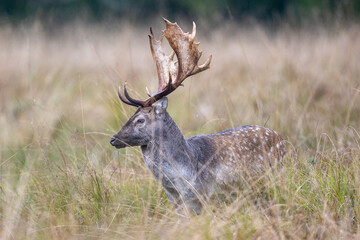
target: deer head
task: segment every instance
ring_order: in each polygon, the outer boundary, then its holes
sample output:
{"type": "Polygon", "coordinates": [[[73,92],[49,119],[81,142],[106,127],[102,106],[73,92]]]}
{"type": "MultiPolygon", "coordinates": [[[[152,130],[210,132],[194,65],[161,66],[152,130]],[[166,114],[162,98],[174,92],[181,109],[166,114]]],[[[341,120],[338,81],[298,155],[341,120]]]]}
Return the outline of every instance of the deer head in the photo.
{"type": "Polygon", "coordinates": [[[123,148],[127,146],[136,146],[147,145],[147,143],[153,139],[155,133],[162,127],[162,123],[165,118],[166,114],[166,110],[168,101],[166,97],[163,97],[155,106],[145,107],[139,107],[135,113],[127,122],[118,133],[111,138],[110,143],[117,148],[123,148]]]}
{"type": "Polygon", "coordinates": [[[183,32],[177,23],[172,23],[165,19],[166,27],[159,41],[155,39],[151,27],[149,38],[151,50],[156,67],[159,80],[158,89],[156,93],[152,94],[146,89],[149,97],[144,100],[138,100],[130,97],[126,87],[126,82],[124,85],[124,96],[122,95],[120,86],[118,94],[123,103],[139,108],[118,133],[114,135],[110,141],[112,145],[118,148],[122,148],[128,146],[137,146],[144,145],[151,140],[157,128],[161,127],[167,114],[166,110],[167,106],[167,100],[166,96],[178,88],[186,78],[209,68],[211,60],[211,54],[203,65],[198,66],[198,62],[201,56],[202,52],[198,50],[199,43],[195,42],[196,28],[195,22],[193,25],[193,29],[191,34],[183,32]],[[161,44],[164,36],[168,41],[173,51],[170,55],[166,55],[162,49],[161,44]],[[159,101],[155,107],[151,105],[159,101]],[[177,60],[174,59],[175,55],[177,60]]]}

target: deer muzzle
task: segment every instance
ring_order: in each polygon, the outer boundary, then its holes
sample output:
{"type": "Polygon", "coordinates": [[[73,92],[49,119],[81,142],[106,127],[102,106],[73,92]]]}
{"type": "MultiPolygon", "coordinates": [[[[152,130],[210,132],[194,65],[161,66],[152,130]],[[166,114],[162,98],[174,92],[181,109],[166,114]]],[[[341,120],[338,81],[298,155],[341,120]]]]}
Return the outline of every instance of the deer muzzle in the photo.
{"type": "Polygon", "coordinates": [[[127,146],[127,144],[123,141],[122,141],[115,136],[113,136],[110,140],[110,144],[115,147],[118,148],[123,148],[127,146]]]}

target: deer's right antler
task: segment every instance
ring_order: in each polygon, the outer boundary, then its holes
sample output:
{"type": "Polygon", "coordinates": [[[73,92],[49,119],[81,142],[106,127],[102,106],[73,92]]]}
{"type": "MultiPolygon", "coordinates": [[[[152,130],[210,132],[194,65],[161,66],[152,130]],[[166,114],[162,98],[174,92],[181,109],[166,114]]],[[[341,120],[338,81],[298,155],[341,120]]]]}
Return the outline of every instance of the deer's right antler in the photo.
{"type": "Polygon", "coordinates": [[[144,107],[150,106],[155,102],[174,91],[178,87],[179,87],[186,78],[192,75],[196,74],[209,68],[212,56],[210,55],[203,65],[198,66],[198,62],[201,56],[202,52],[198,50],[199,43],[195,42],[196,28],[195,22],[193,25],[193,29],[191,34],[183,32],[177,23],[172,23],[164,18],[166,25],[166,27],[159,41],[155,39],[151,27],[149,38],[151,51],[156,65],[159,82],[158,91],[154,94],[152,94],[147,90],[149,97],[145,100],[137,100],[130,97],[126,89],[126,83],[124,86],[124,91],[125,97],[122,96],[119,87],[119,96],[122,101],[128,105],[144,107]],[[173,52],[167,57],[161,47],[163,36],[165,36],[173,50],[173,52]],[[174,60],[174,55],[176,55],[177,61],[174,60]]]}

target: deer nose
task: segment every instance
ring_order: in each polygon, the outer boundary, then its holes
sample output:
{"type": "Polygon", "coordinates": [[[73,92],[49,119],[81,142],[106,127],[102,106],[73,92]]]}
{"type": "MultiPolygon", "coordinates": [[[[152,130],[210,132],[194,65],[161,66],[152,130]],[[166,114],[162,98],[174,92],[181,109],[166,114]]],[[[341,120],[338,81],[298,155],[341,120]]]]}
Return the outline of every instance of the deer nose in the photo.
{"type": "Polygon", "coordinates": [[[114,146],[116,139],[114,136],[110,139],[110,144],[114,146]]]}

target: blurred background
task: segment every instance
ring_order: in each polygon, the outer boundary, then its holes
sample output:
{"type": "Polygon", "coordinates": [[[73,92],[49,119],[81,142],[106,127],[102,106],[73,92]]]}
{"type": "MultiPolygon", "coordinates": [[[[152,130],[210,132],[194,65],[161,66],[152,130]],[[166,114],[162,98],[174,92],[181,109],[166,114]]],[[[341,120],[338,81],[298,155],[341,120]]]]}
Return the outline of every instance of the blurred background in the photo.
{"type": "MultiPolygon", "coordinates": [[[[360,24],[360,0],[181,0],[0,0],[0,239],[247,239],[360,239],[360,24]],[[161,17],[177,22],[185,32],[191,31],[193,20],[197,25],[197,40],[203,53],[200,64],[212,53],[211,68],[186,80],[183,87],[170,94],[168,111],[186,137],[217,132],[243,125],[258,124],[275,130],[286,138],[288,149],[282,171],[266,173],[261,181],[257,182],[247,179],[240,186],[237,200],[216,205],[207,205],[204,215],[180,222],[162,189],[145,165],[139,147],[116,149],[109,145],[110,138],[123,126],[136,109],[121,103],[117,95],[118,86],[127,81],[131,95],[140,99],[146,98],[146,85],[153,93],[157,88],[157,74],[150,51],[148,37],[149,27],[153,27],[155,38],[159,38],[165,25],[161,17]]],[[[162,46],[168,54],[171,50],[165,39],[162,46]]]]}

